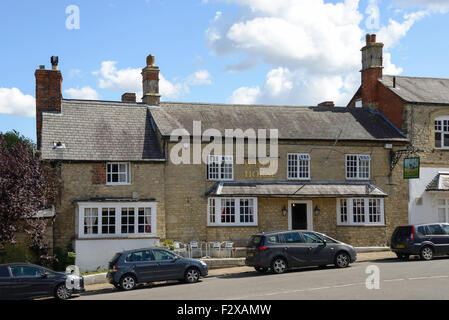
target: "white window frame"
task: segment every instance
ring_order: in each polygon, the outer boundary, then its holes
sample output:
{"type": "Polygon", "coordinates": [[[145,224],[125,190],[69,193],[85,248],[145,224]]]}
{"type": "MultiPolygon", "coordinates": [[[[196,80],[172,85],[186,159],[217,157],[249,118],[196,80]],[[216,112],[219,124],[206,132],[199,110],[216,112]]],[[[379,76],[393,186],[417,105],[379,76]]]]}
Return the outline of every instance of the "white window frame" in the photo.
{"type": "Polygon", "coordinates": [[[436,200],[437,202],[437,219],[438,223],[448,223],[449,221],[449,198],[440,198],[436,200]],[[440,221],[440,216],[439,211],[442,209],[444,209],[445,213],[445,221],[440,221]],[[443,201],[446,203],[442,204],[438,203],[441,201],[443,201]]]}
{"type": "Polygon", "coordinates": [[[207,160],[206,170],[207,180],[210,181],[234,181],[234,162],[233,155],[208,155],[207,160]],[[224,169],[224,164],[231,165],[231,177],[224,177],[225,174],[224,169]],[[211,177],[212,174],[211,169],[214,168],[211,164],[216,164],[217,173],[218,177],[211,177]]]}
{"type": "Polygon", "coordinates": [[[385,226],[384,198],[336,198],[337,216],[337,225],[342,226],[385,226]],[[360,201],[364,202],[363,203],[364,213],[364,222],[354,222],[354,204],[360,201]],[[378,222],[370,222],[370,201],[375,201],[379,203],[380,217],[378,222]],[[341,212],[342,208],[341,203],[342,200],[346,200],[346,208],[347,220],[346,222],[342,221],[341,216],[341,212]]]}
{"type": "Polygon", "coordinates": [[[130,185],[131,183],[131,164],[128,162],[107,162],[106,165],[106,185],[130,185]],[[109,165],[110,165],[112,169],[112,165],[118,165],[118,168],[120,168],[120,165],[126,165],[127,170],[125,172],[121,172],[119,169],[118,173],[119,175],[125,173],[126,175],[126,182],[108,182],[108,176],[113,174],[113,172],[109,172],[108,169],[109,165]]]}
{"type": "Polygon", "coordinates": [[[449,145],[445,146],[444,143],[444,135],[447,134],[449,135],[449,116],[441,116],[434,119],[434,148],[436,149],[443,150],[447,150],[449,149],[449,145]],[[436,133],[440,133],[441,135],[441,147],[437,147],[436,145],[436,141],[435,137],[436,133]],[[441,123],[437,125],[437,121],[441,122],[441,123]],[[446,124],[444,123],[446,120],[446,124]]]}
{"type": "Polygon", "coordinates": [[[370,180],[371,174],[371,156],[367,154],[346,154],[345,157],[345,165],[346,179],[349,180],[370,180]],[[347,175],[351,172],[348,171],[348,158],[351,157],[356,157],[356,162],[357,160],[356,167],[356,177],[350,177],[347,175]],[[368,177],[361,177],[361,167],[360,162],[362,161],[368,161],[368,177]],[[365,158],[367,159],[362,159],[365,158]]]}
{"type": "Polygon", "coordinates": [[[80,202],[78,205],[77,221],[78,231],[78,238],[120,238],[153,237],[157,235],[157,227],[156,223],[157,211],[157,206],[156,202],[80,202]],[[91,209],[93,208],[98,209],[98,234],[84,234],[84,217],[86,209],[91,209]],[[134,233],[122,233],[121,230],[121,214],[122,208],[134,208],[134,233]],[[102,209],[115,209],[115,233],[102,234],[102,209]],[[139,233],[138,230],[139,225],[138,220],[138,212],[139,208],[151,208],[151,233],[139,233]]]}
{"type": "Polygon", "coordinates": [[[258,226],[258,203],[256,197],[211,197],[207,199],[207,226],[258,226]],[[235,220],[234,222],[221,222],[221,216],[222,200],[234,200],[235,220]],[[243,222],[241,221],[244,215],[240,211],[240,200],[249,200],[253,202],[253,222],[243,222]],[[215,206],[211,206],[211,202],[213,202],[215,206]]]}
{"type": "Polygon", "coordinates": [[[310,165],[311,161],[310,154],[302,153],[287,153],[287,165],[286,163],[287,171],[287,180],[310,180],[311,178],[310,165]],[[296,171],[297,177],[294,177],[292,171],[289,169],[293,167],[289,165],[290,160],[291,161],[295,161],[296,163],[296,171]],[[306,167],[307,169],[307,176],[303,177],[300,177],[301,169],[302,168],[303,168],[306,167]],[[307,162],[306,166],[303,162],[307,162]],[[291,159],[292,156],[295,159],[291,159]]]}

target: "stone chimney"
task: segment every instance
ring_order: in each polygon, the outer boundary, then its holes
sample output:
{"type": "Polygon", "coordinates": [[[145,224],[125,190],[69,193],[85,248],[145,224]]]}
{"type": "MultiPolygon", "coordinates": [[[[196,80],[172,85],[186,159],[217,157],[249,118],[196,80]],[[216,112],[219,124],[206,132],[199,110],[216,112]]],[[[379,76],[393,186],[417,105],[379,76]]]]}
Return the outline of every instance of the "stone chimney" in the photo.
{"type": "Polygon", "coordinates": [[[37,141],[37,150],[41,150],[42,112],[46,111],[61,112],[62,95],[61,91],[62,75],[58,68],[58,57],[52,56],[51,58],[52,70],[46,70],[42,64],[35,72],[36,84],[36,93],[35,97],[36,101],[36,119],[37,141]]]}
{"type": "Polygon", "coordinates": [[[317,105],[320,106],[334,107],[335,105],[333,101],[325,101],[320,103],[317,105]]]}
{"type": "Polygon", "coordinates": [[[150,105],[160,105],[159,82],[159,67],[155,66],[154,67],[155,59],[154,55],[149,55],[146,60],[146,67],[142,69],[143,90],[143,94],[142,101],[143,102],[150,105]]]}
{"type": "Polygon", "coordinates": [[[136,93],[124,93],[121,98],[121,101],[124,102],[136,102],[136,93]]]}
{"type": "Polygon", "coordinates": [[[362,55],[361,85],[362,105],[374,109],[378,109],[377,92],[377,85],[378,79],[382,78],[383,61],[383,57],[382,53],[383,49],[383,43],[376,42],[376,34],[366,34],[366,45],[361,49],[362,55]]]}

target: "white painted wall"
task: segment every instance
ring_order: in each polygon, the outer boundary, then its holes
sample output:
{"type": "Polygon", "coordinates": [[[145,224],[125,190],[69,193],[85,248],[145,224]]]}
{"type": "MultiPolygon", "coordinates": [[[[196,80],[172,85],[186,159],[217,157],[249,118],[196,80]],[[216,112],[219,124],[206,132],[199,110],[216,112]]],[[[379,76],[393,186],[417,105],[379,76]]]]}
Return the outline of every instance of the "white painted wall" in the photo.
{"type": "Polygon", "coordinates": [[[435,198],[433,195],[426,191],[426,187],[439,172],[449,172],[449,168],[442,168],[420,167],[420,179],[409,179],[409,192],[410,196],[409,203],[409,223],[412,224],[429,223],[438,222],[438,215],[435,198]],[[417,205],[417,199],[422,197],[422,205],[417,205]]]}
{"type": "Polygon", "coordinates": [[[91,239],[75,240],[74,247],[76,254],[75,264],[79,267],[80,272],[95,271],[99,267],[100,271],[108,268],[108,262],[111,260],[115,253],[126,250],[144,248],[153,246],[158,242],[159,238],[146,238],[144,239],[91,239]]]}

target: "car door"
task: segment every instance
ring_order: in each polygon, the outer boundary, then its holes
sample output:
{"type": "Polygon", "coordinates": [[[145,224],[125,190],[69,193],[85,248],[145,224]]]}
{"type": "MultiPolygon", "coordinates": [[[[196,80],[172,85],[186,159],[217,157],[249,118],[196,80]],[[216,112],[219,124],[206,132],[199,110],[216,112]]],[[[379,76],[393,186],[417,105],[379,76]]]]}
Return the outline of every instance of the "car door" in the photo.
{"type": "Polygon", "coordinates": [[[444,252],[445,254],[449,254],[449,224],[443,224],[441,225],[443,229],[446,234],[444,237],[445,241],[444,242],[444,252]]]}
{"type": "Polygon", "coordinates": [[[139,282],[150,282],[156,280],[158,280],[157,276],[158,268],[158,264],[154,260],[153,253],[149,250],[136,251],[129,253],[125,258],[125,263],[133,269],[137,276],[139,282]]]}
{"type": "Polygon", "coordinates": [[[13,281],[8,266],[0,266],[0,300],[8,299],[12,299],[13,298],[12,294],[13,285],[13,281]]]}
{"type": "Polygon", "coordinates": [[[308,261],[309,249],[304,240],[299,232],[293,231],[294,232],[284,233],[279,235],[281,241],[282,251],[283,255],[287,258],[288,265],[291,267],[303,266],[308,265],[308,261]]]}
{"type": "Polygon", "coordinates": [[[313,232],[302,232],[306,244],[308,248],[308,265],[319,265],[331,263],[335,248],[332,244],[328,244],[317,234],[313,232]]]}
{"type": "Polygon", "coordinates": [[[160,249],[153,249],[152,251],[155,261],[157,264],[157,273],[158,279],[162,280],[166,280],[177,279],[183,278],[184,272],[184,265],[181,260],[177,258],[175,254],[166,250],[160,249]]]}
{"type": "Polygon", "coordinates": [[[440,224],[432,224],[427,226],[429,231],[429,235],[430,241],[434,244],[435,252],[436,255],[444,254],[446,249],[446,232],[445,232],[440,224]]]}
{"type": "Polygon", "coordinates": [[[13,278],[13,288],[12,293],[14,297],[18,299],[22,298],[39,297],[44,297],[50,295],[50,288],[53,282],[50,276],[43,277],[44,269],[31,265],[14,265],[10,267],[13,278]]]}

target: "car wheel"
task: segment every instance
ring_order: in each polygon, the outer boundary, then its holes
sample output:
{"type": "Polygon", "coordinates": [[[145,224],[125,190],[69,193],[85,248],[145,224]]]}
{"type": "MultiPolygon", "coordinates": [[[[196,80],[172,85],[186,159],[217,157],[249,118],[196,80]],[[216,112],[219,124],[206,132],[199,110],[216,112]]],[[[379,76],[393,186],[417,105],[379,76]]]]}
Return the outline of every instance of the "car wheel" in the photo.
{"type": "Polygon", "coordinates": [[[282,258],[275,258],[272,263],[271,266],[271,270],[275,273],[280,274],[285,272],[287,268],[287,265],[286,261],[282,258]]]}
{"type": "Polygon", "coordinates": [[[345,252],[339,252],[335,258],[335,266],[339,268],[345,268],[349,266],[350,262],[350,256],[345,252]]]}
{"type": "Polygon", "coordinates": [[[421,259],[424,260],[432,260],[433,256],[433,249],[429,246],[425,246],[425,247],[421,249],[420,254],[421,259]]]}
{"type": "Polygon", "coordinates": [[[194,268],[189,268],[185,273],[184,278],[185,282],[190,283],[194,283],[199,281],[200,275],[198,269],[194,268]]]}
{"type": "Polygon", "coordinates": [[[130,275],[126,275],[122,277],[120,281],[120,288],[123,290],[128,291],[134,289],[136,286],[136,279],[134,276],[130,275]]]}
{"type": "Polygon", "coordinates": [[[257,272],[262,273],[266,273],[268,270],[268,268],[258,267],[254,267],[257,272]]]}
{"type": "Polygon", "coordinates": [[[61,284],[57,286],[55,290],[55,298],[59,300],[65,300],[69,299],[72,295],[72,292],[67,288],[65,284],[61,284]]]}

